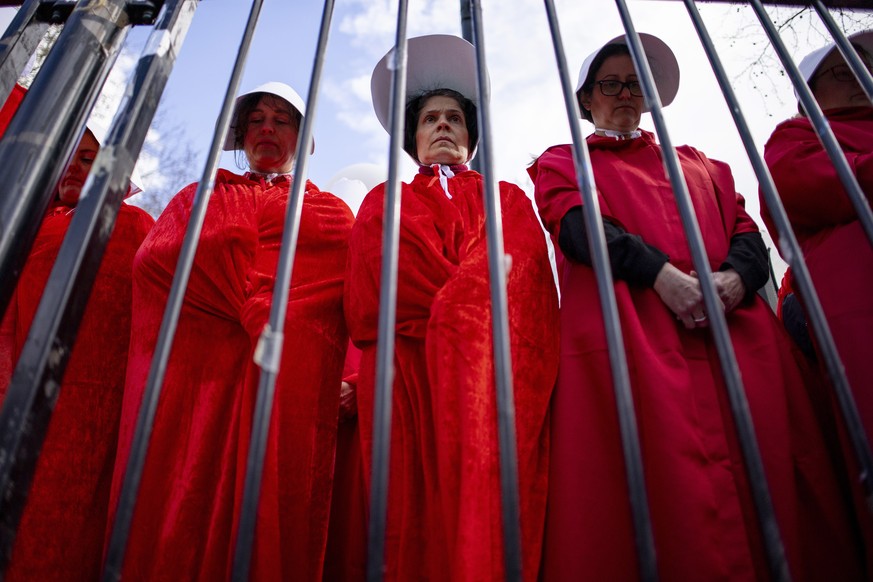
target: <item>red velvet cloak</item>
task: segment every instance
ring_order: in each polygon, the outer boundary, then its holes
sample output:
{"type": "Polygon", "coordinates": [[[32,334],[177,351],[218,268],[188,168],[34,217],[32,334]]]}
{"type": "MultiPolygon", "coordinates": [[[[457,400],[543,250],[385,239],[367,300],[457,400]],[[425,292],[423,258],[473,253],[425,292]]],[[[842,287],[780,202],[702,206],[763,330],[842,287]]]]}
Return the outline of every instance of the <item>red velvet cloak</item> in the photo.
{"type": "MultiPolygon", "coordinates": [[[[253,362],[253,350],[269,314],[290,183],[282,177],[271,185],[223,171],[218,172],[180,317],[155,422],[131,530],[124,570],[125,580],[220,580],[229,578],[243,488],[259,368],[253,362]]],[[[307,182],[292,278],[280,371],[277,381],[252,559],[252,580],[320,580],[328,522],[341,374],[348,339],[342,315],[342,278],[353,215],[344,202],[307,182]]],[[[151,360],[196,187],[191,184],[169,203],[134,261],[134,312],[130,355],[113,494],[115,505],[151,360]]]]}
{"type": "MultiPolygon", "coordinates": [[[[65,374],[19,527],[5,580],[94,580],[99,579],[122,399],[131,319],[131,267],[135,253],[154,221],[147,213],[136,207],[122,204],[87,306],[65,374]]],[[[4,397],[48,278],[73,215],[71,208],[55,202],[50,208],[40,228],[0,329],[0,398],[4,397]]]]}
{"type": "MultiPolygon", "coordinates": [[[[495,391],[482,176],[467,170],[448,180],[451,200],[433,177],[420,174],[402,188],[389,501],[386,544],[386,580],[503,580],[503,566],[495,391]]],[[[543,234],[528,198],[513,184],[500,183],[506,253],[513,258],[507,288],[515,396],[524,576],[536,581],[540,556],[547,487],[549,402],[557,371],[557,300],[543,234]]],[[[359,422],[368,487],[371,467],[373,405],[382,238],[384,183],[369,193],[359,211],[351,239],[345,305],[351,338],[363,351],[358,388],[359,422]]]]}
{"type": "MultiPolygon", "coordinates": [[[[651,288],[631,287],[619,280],[615,287],[639,429],[660,577],[665,580],[736,580],[766,578],[766,565],[714,343],[708,329],[686,330],[651,288]]],[[[560,373],[552,408],[552,453],[544,567],[546,580],[633,580],[638,576],[623,458],[604,331],[594,273],[590,267],[562,258],[556,244],[562,293],[560,373]]],[[[847,538],[848,518],[804,391],[804,381],[786,334],[764,301],[757,296],[726,316],[794,579],[852,579],[858,568],[852,540],[847,538]]],[[[590,135],[588,140],[602,214],[669,255],[671,263],[687,273],[693,268],[676,205],[653,134],[644,131],[640,139],[620,141],[590,135]]],[[[735,189],[729,168],[684,145],[678,152],[713,271],[724,261],[732,235],[757,230],[735,189]]],[[[570,145],[549,148],[529,170],[536,186],[536,199],[544,224],[556,242],[561,219],[571,207],[581,205],[570,145]]]]}
{"type": "MultiPolygon", "coordinates": [[[[856,213],[830,159],[822,147],[808,119],[797,117],[783,122],[776,128],[765,146],[764,156],[801,247],[868,433],[873,437],[873,376],[869,364],[873,349],[873,249],[862,229],[856,213]]],[[[868,201],[873,195],[873,107],[853,107],[827,111],[828,121],[868,201]]],[[[762,199],[762,216],[773,238],[778,240],[778,233],[762,199]]]]}

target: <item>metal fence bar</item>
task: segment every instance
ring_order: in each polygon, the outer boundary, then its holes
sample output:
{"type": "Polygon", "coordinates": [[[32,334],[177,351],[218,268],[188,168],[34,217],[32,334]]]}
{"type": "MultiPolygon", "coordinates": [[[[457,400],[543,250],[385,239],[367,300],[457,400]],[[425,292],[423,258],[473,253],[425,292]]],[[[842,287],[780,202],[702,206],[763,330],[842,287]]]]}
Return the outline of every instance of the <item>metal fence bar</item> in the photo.
{"type": "Polygon", "coordinates": [[[5,311],[44,214],[51,200],[54,188],[63,171],[63,164],[58,161],[69,159],[84,128],[87,115],[93,105],[117,55],[130,23],[125,10],[126,0],[85,0],[70,18],[55,47],[48,56],[27,97],[10,123],[0,144],[0,168],[17,168],[0,186],[6,192],[15,192],[17,196],[4,196],[0,201],[0,312],[5,311]]]}
{"type": "Polygon", "coordinates": [[[641,581],[653,582],[658,579],[654,540],[644,474],[638,428],[613,280],[590,156],[579,122],[581,116],[567,63],[556,11],[553,0],[544,0],[573,141],[574,162],[592,261],[597,283],[613,380],[625,466],[627,472],[628,488],[641,581]]]}
{"type": "Polygon", "coordinates": [[[371,485],[368,536],[367,582],[379,582],[384,575],[391,434],[394,367],[394,338],[396,322],[401,192],[401,183],[399,173],[403,148],[405,118],[407,67],[407,30],[408,0],[398,0],[398,8],[389,109],[390,128],[388,180],[383,212],[382,260],[381,264],[379,310],[374,405],[371,485]]]}
{"type": "Polygon", "coordinates": [[[521,581],[522,575],[521,525],[514,393],[509,335],[508,310],[501,205],[497,182],[494,178],[493,145],[490,122],[490,89],[486,64],[481,0],[470,0],[479,96],[477,119],[480,135],[480,156],[483,173],[483,195],[485,204],[491,307],[499,450],[505,579],[511,581],[521,581]]]}
{"type": "Polygon", "coordinates": [[[864,64],[846,36],[839,28],[824,4],[821,0],[813,0],[812,5],[830,33],[834,40],[839,50],[861,85],[870,100],[873,101],[873,76],[864,64]]]}
{"type": "Polygon", "coordinates": [[[260,336],[255,361],[261,369],[248,451],[243,496],[232,570],[232,579],[237,582],[246,582],[249,577],[251,548],[254,540],[263,469],[277,378],[282,350],[291,279],[299,232],[313,127],[316,114],[318,93],[335,0],[325,0],[314,62],[307,99],[307,113],[303,118],[302,129],[299,134],[289,203],[287,207],[269,320],[260,336]]]}
{"type": "Polygon", "coordinates": [[[175,58],[177,45],[184,37],[195,5],[194,0],[172,0],[146,48],[129,85],[130,98],[116,115],[105,144],[101,148],[51,273],[17,365],[0,416],[5,431],[1,478],[6,494],[0,501],[0,512],[4,517],[3,556],[9,556],[17,523],[25,504],[27,492],[59,393],[62,379],[82,317],[120,206],[129,188],[129,179],[175,58]]]}
{"type": "Polygon", "coordinates": [[[819,299],[803,257],[803,253],[795,236],[788,217],[766,164],[759,153],[727,75],[693,0],[684,0],[690,16],[724,95],[753,168],[758,179],[762,194],[778,231],[780,252],[790,265],[797,288],[804,300],[804,304],[838,400],[844,420],[860,469],[859,481],[867,498],[869,507],[873,508],[873,485],[870,480],[873,475],[873,455],[849,385],[819,299]]]}
{"type": "Polygon", "coordinates": [[[627,37],[630,51],[644,91],[646,102],[650,107],[664,156],[664,161],[673,189],[695,268],[699,275],[701,289],[723,373],[728,396],[752,496],[757,512],[771,575],[775,580],[790,580],[790,575],[780,534],[748,405],[724,314],[715,289],[700,230],[678,158],[667,131],[661,104],[647,60],[624,0],[616,0],[627,37]]]}
{"type": "Polygon", "coordinates": [[[35,17],[42,0],[28,0],[16,13],[0,40],[0,103],[4,103],[10,94],[15,84],[17,79],[24,69],[30,57],[36,49],[40,40],[48,27],[47,23],[38,21],[35,17]]]}
{"type": "Polygon", "coordinates": [[[162,385],[181,309],[209,200],[213,190],[222,145],[227,133],[247,54],[251,43],[263,0],[253,0],[224,99],[203,173],[193,200],[191,213],[173,279],[140,407],[107,551],[103,580],[107,582],[120,580],[126,547],[162,385]]]}
{"type": "Polygon", "coordinates": [[[778,32],[760,0],[748,0],[753,8],[796,91],[799,99],[812,125],[834,165],[838,175],[857,213],[862,227],[869,240],[873,245],[873,215],[869,202],[860,187],[845,157],[839,144],[812,93],[798,68],[793,62],[786,48],[779,38],[778,32]]]}

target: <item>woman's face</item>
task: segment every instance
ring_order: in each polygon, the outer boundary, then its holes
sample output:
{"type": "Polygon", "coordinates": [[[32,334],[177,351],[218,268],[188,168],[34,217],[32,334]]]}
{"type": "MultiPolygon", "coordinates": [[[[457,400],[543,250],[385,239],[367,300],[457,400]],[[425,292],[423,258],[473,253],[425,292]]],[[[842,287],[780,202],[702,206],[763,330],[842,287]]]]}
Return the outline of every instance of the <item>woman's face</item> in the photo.
{"type": "Polygon", "coordinates": [[[590,93],[584,92],[580,101],[583,107],[590,111],[595,127],[627,133],[638,129],[645,98],[631,95],[630,90],[626,87],[622,87],[618,95],[608,96],[603,94],[597,81],[611,80],[623,82],[637,81],[637,76],[631,57],[627,55],[615,55],[606,59],[594,76],[595,84],[590,93]]]}
{"type": "MultiPolygon", "coordinates": [[[[871,102],[856,78],[838,50],[833,50],[822,62],[813,77],[813,93],[821,109],[826,110],[840,107],[861,106],[870,106],[871,102]]],[[[860,56],[869,70],[871,70],[870,56],[860,50],[860,56]]]]}
{"type": "Polygon", "coordinates": [[[466,163],[469,158],[469,136],[464,113],[459,103],[452,97],[438,95],[428,98],[419,114],[415,139],[417,156],[420,162],[427,165],[436,163],[449,165],[466,163]]]}
{"type": "Polygon", "coordinates": [[[262,98],[248,116],[246,131],[243,140],[243,148],[252,171],[263,173],[288,173],[292,168],[299,130],[296,112],[288,103],[281,99],[267,96],[262,98]]]}
{"type": "Polygon", "coordinates": [[[73,206],[77,204],[85,181],[99,150],[99,144],[90,131],[86,130],[79,143],[76,150],[59,183],[58,190],[58,198],[66,205],[73,206]]]}

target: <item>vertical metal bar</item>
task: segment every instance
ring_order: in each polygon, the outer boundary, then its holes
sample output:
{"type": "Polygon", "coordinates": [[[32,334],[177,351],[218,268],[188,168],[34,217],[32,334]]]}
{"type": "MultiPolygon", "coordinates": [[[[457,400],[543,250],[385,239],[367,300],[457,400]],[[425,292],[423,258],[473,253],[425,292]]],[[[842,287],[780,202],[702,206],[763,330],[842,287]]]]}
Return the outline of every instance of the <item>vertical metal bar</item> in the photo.
{"type": "Polygon", "coordinates": [[[848,64],[864,90],[868,98],[873,102],[873,77],[846,36],[839,28],[829,12],[827,8],[821,0],[813,0],[812,5],[830,33],[833,38],[839,50],[848,64]]]}
{"type": "Polygon", "coordinates": [[[31,55],[36,49],[49,24],[34,19],[41,0],[27,0],[16,13],[0,40],[0,103],[4,103],[8,97],[19,76],[24,69],[31,55]]]}
{"type": "Polygon", "coordinates": [[[645,482],[638,428],[613,281],[592,167],[586,141],[582,135],[579,120],[581,116],[568,67],[557,16],[553,0],[544,0],[553,42],[573,144],[574,162],[588,238],[604,321],[626,471],[641,581],[653,582],[658,579],[656,554],[645,482]]]}
{"type": "Polygon", "coordinates": [[[790,265],[795,282],[802,297],[839,403],[841,412],[860,468],[859,480],[869,507],[873,510],[873,485],[870,480],[873,473],[873,457],[863,425],[818,296],[815,290],[800,247],[769,171],[757,149],[752,135],[716,50],[693,0],[684,0],[688,11],[728,105],[760,185],[762,194],[778,231],[780,251],[790,265]]]}
{"type": "Polygon", "coordinates": [[[131,96],[115,117],[105,144],[101,148],[86,182],[78,205],[48,281],[12,379],[0,416],[5,430],[0,468],[0,482],[8,493],[0,502],[0,512],[3,516],[3,550],[11,549],[15,530],[26,500],[27,491],[61,386],[62,376],[71,353],[77,330],[83,314],[121,203],[129,188],[129,178],[175,58],[178,45],[185,36],[196,0],[174,0],[167,5],[160,27],[155,29],[126,92],[131,96]]]}
{"type": "Polygon", "coordinates": [[[775,580],[790,580],[790,575],[780,534],[748,405],[724,314],[712,280],[712,275],[696,216],[678,159],[667,131],[659,96],[641,43],[624,0],[616,0],[628,41],[628,45],[656,126],[665,162],[695,267],[699,275],[701,289],[723,373],[728,396],[753,500],[756,507],[771,575],[775,580]]]}
{"type": "Polygon", "coordinates": [[[486,211],[485,223],[488,254],[495,378],[500,469],[505,580],[520,581],[522,577],[521,527],[515,408],[510,346],[501,205],[498,185],[494,178],[494,168],[490,122],[490,88],[486,66],[481,1],[470,0],[479,96],[479,106],[477,110],[483,177],[483,195],[486,211]]]}
{"type": "Polygon", "coordinates": [[[400,168],[404,136],[407,69],[407,0],[398,0],[398,12],[393,61],[390,107],[389,167],[386,197],[384,201],[381,273],[374,408],[370,507],[368,536],[367,582],[379,582],[383,577],[385,565],[385,541],[387,518],[394,367],[394,340],[396,320],[401,193],[400,168]]]}
{"type": "Polygon", "coordinates": [[[264,462],[274,399],[276,379],[279,372],[292,272],[298,239],[313,127],[316,115],[318,93],[335,0],[325,0],[314,62],[307,99],[307,110],[298,139],[290,198],[287,209],[269,320],[260,337],[255,361],[261,369],[250,438],[240,519],[233,560],[232,579],[237,582],[246,582],[249,578],[251,548],[253,544],[264,462]]]}
{"type": "Polygon", "coordinates": [[[63,171],[63,161],[69,158],[84,127],[87,115],[93,106],[126,34],[129,23],[125,9],[126,0],[84,0],[73,13],[15,116],[10,123],[0,144],[0,168],[15,169],[6,173],[0,185],[4,191],[17,193],[0,198],[0,314],[5,311],[45,212],[51,200],[55,186],[63,171]]]}
{"type": "Polygon", "coordinates": [[[755,12],[793,85],[811,123],[835,167],[838,175],[857,213],[862,227],[869,240],[873,245],[873,215],[869,202],[860,187],[847,161],[843,152],[819,106],[801,73],[792,60],[780,38],[778,32],[760,0],[748,0],[755,12]]]}
{"type": "MultiPolygon", "coordinates": [[[[461,28],[462,32],[462,38],[475,45],[475,40],[472,27],[471,14],[471,0],[461,0],[460,3],[461,28]]],[[[470,160],[468,164],[470,169],[481,173],[480,157],[475,157],[474,159],[470,160]]]]}
{"type": "Polygon", "coordinates": [[[173,279],[139,412],[108,546],[103,576],[104,582],[120,581],[128,538],[158,403],[175,332],[209,200],[213,189],[222,145],[225,139],[248,52],[263,0],[253,0],[219,116],[217,121],[205,168],[194,197],[191,213],[173,279]]]}

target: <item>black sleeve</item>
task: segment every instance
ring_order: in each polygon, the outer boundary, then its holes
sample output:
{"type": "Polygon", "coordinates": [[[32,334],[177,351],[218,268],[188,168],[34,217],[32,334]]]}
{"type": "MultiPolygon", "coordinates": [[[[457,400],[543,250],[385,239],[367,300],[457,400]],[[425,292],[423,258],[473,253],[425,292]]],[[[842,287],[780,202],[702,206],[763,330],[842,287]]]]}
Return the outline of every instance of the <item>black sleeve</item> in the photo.
{"type": "Polygon", "coordinates": [[[746,288],[746,299],[751,296],[766,283],[769,278],[769,259],[767,250],[760,232],[740,233],[732,237],[727,257],[718,270],[723,271],[733,268],[740,276],[746,288]]]}
{"type": "MultiPolygon", "coordinates": [[[[632,285],[644,287],[651,287],[664,264],[668,262],[669,257],[658,249],[644,242],[640,236],[630,234],[622,228],[603,218],[606,242],[613,276],[615,280],[623,280],[632,285]]],[[[591,266],[592,262],[581,205],[569,210],[562,219],[558,240],[559,246],[564,255],[570,259],[591,266]]]]}

